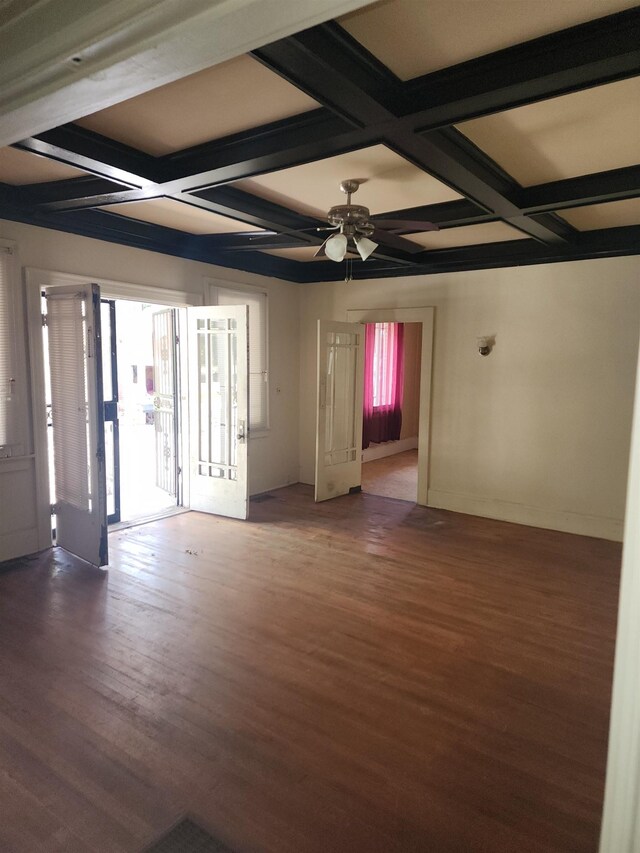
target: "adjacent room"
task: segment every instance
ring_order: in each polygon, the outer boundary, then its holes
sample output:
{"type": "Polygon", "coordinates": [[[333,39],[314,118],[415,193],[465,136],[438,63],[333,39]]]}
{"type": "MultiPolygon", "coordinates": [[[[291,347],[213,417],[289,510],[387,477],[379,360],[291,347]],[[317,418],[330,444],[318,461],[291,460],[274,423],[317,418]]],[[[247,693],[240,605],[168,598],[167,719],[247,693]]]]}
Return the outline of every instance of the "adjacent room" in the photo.
{"type": "Polygon", "coordinates": [[[362,490],[366,493],[417,502],[418,444],[420,409],[420,383],[422,323],[365,323],[365,343],[362,456],[362,490]]]}
{"type": "Polygon", "coordinates": [[[637,793],[640,788],[640,527],[640,376],[640,8],[629,0],[238,0],[232,3],[0,1],[0,851],[58,853],[328,853],[638,853],[637,793]]]}

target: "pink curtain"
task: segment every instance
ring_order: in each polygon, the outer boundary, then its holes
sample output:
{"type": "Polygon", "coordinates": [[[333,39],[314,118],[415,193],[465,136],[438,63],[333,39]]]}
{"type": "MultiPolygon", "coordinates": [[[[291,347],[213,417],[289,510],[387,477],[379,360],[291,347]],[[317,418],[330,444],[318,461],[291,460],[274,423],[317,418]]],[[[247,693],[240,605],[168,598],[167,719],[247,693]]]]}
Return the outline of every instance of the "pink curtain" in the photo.
{"type": "Polygon", "coordinates": [[[402,425],[402,403],[404,371],[403,323],[378,323],[365,325],[365,369],[364,392],[363,448],[368,447],[371,442],[385,442],[399,439],[402,425]]]}

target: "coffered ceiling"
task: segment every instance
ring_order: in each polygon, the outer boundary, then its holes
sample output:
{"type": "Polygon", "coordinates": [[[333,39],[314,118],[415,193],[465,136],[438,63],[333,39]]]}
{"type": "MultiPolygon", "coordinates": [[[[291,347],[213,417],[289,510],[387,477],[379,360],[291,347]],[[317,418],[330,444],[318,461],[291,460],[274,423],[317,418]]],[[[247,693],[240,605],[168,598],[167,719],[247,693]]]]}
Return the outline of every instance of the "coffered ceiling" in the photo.
{"type": "Polygon", "coordinates": [[[622,0],[385,0],[336,20],[315,27],[0,150],[0,216],[300,282],[342,278],[345,265],[313,257],[325,236],[327,208],[345,202],[338,183],[352,177],[362,182],[353,203],[364,204],[382,225],[374,238],[380,245],[368,261],[353,263],[353,277],[385,277],[640,253],[640,7],[622,0]],[[426,230],[423,222],[434,222],[440,230],[426,230]]]}

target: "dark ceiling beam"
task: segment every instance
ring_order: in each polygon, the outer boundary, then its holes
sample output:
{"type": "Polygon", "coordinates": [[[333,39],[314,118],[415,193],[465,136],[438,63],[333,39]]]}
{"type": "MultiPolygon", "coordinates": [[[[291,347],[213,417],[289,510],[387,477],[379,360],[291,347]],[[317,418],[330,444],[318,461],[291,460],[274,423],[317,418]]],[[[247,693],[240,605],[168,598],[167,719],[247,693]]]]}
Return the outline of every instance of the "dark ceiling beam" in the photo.
{"type": "Polygon", "coordinates": [[[640,74],[640,6],[545,36],[409,81],[404,87],[405,114],[412,127],[420,131],[435,129],[474,118],[640,74]]]}
{"type": "MultiPolygon", "coordinates": [[[[377,214],[372,217],[373,221],[377,219],[406,221],[420,221],[433,222],[441,228],[453,227],[495,221],[500,218],[497,214],[491,213],[466,199],[452,201],[403,209],[377,214]]],[[[415,229],[399,229],[395,232],[405,234],[414,233],[415,229]]]]}
{"type": "MultiPolygon", "coordinates": [[[[640,225],[581,233],[576,243],[557,245],[547,245],[531,239],[435,250],[424,252],[415,266],[404,269],[392,269],[382,264],[369,262],[353,267],[354,278],[360,280],[469,271],[473,270],[576,261],[605,257],[614,257],[640,254],[640,225]]],[[[341,280],[344,272],[328,262],[315,262],[312,264],[301,264],[299,282],[304,283],[341,280]]]]}
{"type": "Polygon", "coordinates": [[[180,199],[186,203],[228,217],[237,219],[266,231],[275,231],[296,236],[302,241],[308,244],[316,244],[322,241],[315,229],[327,225],[324,221],[295,213],[287,208],[230,186],[226,186],[203,190],[189,194],[184,194],[180,199]],[[304,233],[304,229],[309,229],[309,233],[304,233]]]}
{"type": "Polygon", "coordinates": [[[13,147],[29,152],[39,154],[85,171],[97,176],[133,187],[141,187],[159,182],[158,159],[111,139],[73,124],[67,124],[16,143],[13,147]]]}
{"type": "Polygon", "coordinates": [[[517,204],[523,213],[531,214],[632,198],[640,196],[640,166],[629,167],[566,179],[524,188],[517,193],[517,204]]]}
{"type": "Polygon", "coordinates": [[[206,235],[207,246],[213,251],[253,252],[274,249],[303,248],[310,244],[306,241],[292,235],[260,232],[254,232],[250,234],[218,234],[206,235]]]}
{"type": "Polygon", "coordinates": [[[82,201],[88,197],[93,199],[107,196],[112,193],[123,191],[123,185],[106,179],[90,176],[73,178],[27,185],[22,187],[25,198],[29,198],[31,203],[48,209],[54,209],[57,204],[66,204],[67,202],[82,201]]]}
{"type": "Polygon", "coordinates": [[[274,151],[257,146],[252,153],[240,160],[235,160],[236,152],[232,149],[219,150],[213,143],[209,151],[198,156],[198,162],[189,165],[185,160],[178,169],[172,169],[170,164],[166,164],[168,175],[178,172],[178,176],[170,179],[177,191],[185,192],[193,188],[216,186],[253,177],[257,175],[288,168],[365,147],[378,141],[376,135],[366,131],[352,131],[332,136],[319,135],[312,141],[300,145],[294,135],[287,135],[286,145],[274,151]]]}
{"type": "Polygon", "coordinates": [[[42,209],[54,212],[71,212],[117,204],[162,198],[167,195],[160,184],[150,184],[142,188],[113,190],[74,197],[44,201],[40,203],[42,209]]]}
{"type": "MultiPolygon", "coordinates": [[[[640,196],[640,165],[623,168],[513,190],[515,203],[518,209],[528,215],[640,196]]],[[[52,210],[79,209],[128,200],[151,197],[144,191],[129,190],[124,193],[110,193],[107,189],[118,185],[92,177],[84,177],[13,188],[18,199],[52,210]]],[[[465,199],[454,201],[420,206],[377,214],[381,218],[388,219],[432,221],[444,228],[494,221],[500,218],[497,214],[489,212],[465,199]]],[[[398,233],[411,233],[410,229],[398,233]]],[[[158,188],[157,195],[163,195],[158,188]]],[[[228,235],[219,235],[224,239],[228,235]]]]}
{"type": "Polygon", "coordinates": [[[253,53],[265,65],[313,97],[326,108],[337,111],[342,119],[349,115],[352,121],[363,127],[376,124],[380,135],[379,140],[419,167],[492,213],[513,221],[514,226],[538,240],[550,243],[565,242],[571,238],[572,229],[549,217],[530,221],[515,205],[511,198],[520,186],[453,127],[418,135],[404,123],[397,120],[397,112],[402,109],[404,88],[400,81],[359,44],[335,23],[328,23],[281,40],[253,53]]]}
{"type": "Polygon", "coordinates": [[[329,22],[278,41],[254,51],[252,55],[266,66],[305,92],[355,128],[383,124],[396,118],[403,105],[403,85],[397,77],[335,22],[329,22]]]}
{"type": "Polygon", "coordinates": [[[367,145],[371,137],[368,131],[355,128],[352,124],[324,108],[314,110],[251,129],[165,156],[159,162],[163,182],[177,182],[182,190],[195,186],[211,186],[249,177],[261,173],[289,167],[367,145]]]}
{"type": "Polygon", "coordinates": [[[523,232],[542,242],[561,243],[571,239],[574,229],[552,216],[531,218],[524,215],[512,199],[520,187],[506,176],[463,136],[452,128],[423,135],[400,133],[393,133],[387,139],[387,143],[397,152],[420,168],[431,173],[490,213],[495,214],[523,232]]]}

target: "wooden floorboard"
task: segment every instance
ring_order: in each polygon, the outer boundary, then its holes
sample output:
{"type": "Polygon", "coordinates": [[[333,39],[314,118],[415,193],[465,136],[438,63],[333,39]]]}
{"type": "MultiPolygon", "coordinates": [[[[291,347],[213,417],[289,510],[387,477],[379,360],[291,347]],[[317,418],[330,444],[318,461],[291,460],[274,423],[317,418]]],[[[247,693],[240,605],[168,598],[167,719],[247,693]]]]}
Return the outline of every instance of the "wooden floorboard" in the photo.
{"type": "Polygon", "coordinates": [[[360,494],[314,505],[310,487],[295,485],[253,505],[248,523],[189,513],[112,534],[109,572],[95,571],[58,550],[3,566],[0,578],[0,851],[135,853],[188,812],[234,850],[286,853],[427,853],[596,853],[602,801],[621,547],[613,543],[412,506],[406,502],[360,494]]]}
{"type": "Polygon", "coordinates": [[[368,494],[410,501],[415,503],[417,499],[418,477],[418,449],[412,449],[362,463],[361,478],[362,491],[368,494]]]}

